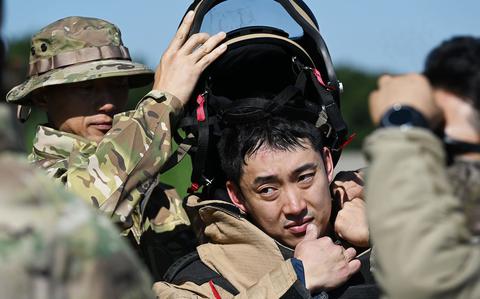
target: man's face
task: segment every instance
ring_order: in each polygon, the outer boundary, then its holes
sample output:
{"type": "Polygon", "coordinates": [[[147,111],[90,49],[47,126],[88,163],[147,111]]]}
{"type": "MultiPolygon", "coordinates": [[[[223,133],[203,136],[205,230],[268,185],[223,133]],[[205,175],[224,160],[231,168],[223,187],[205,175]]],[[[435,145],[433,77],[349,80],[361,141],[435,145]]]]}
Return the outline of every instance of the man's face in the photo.
{"type": "Polygon", "coordinates": [[[226,184],[232,201],[242,210],[247,213],[262,230],[275,239],[283,244],[293,248],[301,241],[305,235],[308,223],[316,224],[322,236],[327,232],[331,209],[331,198],[329,187],[333,174],[333,163],[329,150],[325,148],[323,153],[324,158],[316,151],[312,147],[309,142],[304,142],[305,148],[297,147],[290,151],[273,150],[267,147],[262,147],[254,154],[246,159],[246,163],[243,167],[243,174],[240,180],[240,191],[231,181],[226,184]]]}
{"type": "Polygon", "coordinates": [[[50,87],[43,95],[43,99],[35,100],[36,104],[46,110],[51,124],[55,129],[81,136],[91,141],[99,142],[112,126],[112,121],[114,114],[124,111],[128,96],[128,84],[126,78],[117,77],[115,78],[109,78],[93,80],[77,83],[50,87]]]}

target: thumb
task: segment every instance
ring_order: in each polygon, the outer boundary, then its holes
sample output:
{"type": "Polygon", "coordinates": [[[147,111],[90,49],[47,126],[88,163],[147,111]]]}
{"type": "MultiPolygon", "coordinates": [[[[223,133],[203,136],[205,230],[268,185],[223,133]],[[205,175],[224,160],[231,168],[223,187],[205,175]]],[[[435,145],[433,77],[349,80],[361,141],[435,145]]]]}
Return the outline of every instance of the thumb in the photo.
{"type": "Polygon", "coordinates": [[[350,276],[354,274],[360,270],[361,266],[361,262],[357,259],[354,259],[349,262],[348,261],[348,266],[350,274],[350,276]]]}
{"type": "Polygon", "coordinates": [[[317,239],[319,234],[319,230],[316,224],[310,223],[312,224],[308,224],[306,231],[305,238],[304,236],[304,241],[307,240],[315,240],[317,239]]]}

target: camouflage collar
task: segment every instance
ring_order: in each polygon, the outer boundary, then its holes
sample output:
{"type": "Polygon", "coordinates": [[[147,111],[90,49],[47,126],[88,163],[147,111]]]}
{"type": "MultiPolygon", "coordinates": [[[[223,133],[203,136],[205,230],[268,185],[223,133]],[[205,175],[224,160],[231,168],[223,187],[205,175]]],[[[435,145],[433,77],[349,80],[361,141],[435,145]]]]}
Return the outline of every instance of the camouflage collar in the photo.
{"type": "Polygon", "coordinates": [[[33,146],[33,151],[35,155],[44,156],[53,156],[63,158],[69,157],[72,152],[79,152],[83,154],[89,154],[94,152],[97,146],[97,144],[77,135],[56,130],[46,126],[38,126],[37,129],[33,146]]]}

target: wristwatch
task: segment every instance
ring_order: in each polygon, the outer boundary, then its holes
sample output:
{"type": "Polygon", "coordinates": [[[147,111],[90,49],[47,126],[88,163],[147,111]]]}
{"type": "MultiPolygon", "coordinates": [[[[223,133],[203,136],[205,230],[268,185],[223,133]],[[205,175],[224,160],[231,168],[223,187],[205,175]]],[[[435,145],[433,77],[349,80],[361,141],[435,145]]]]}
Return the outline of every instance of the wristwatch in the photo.
{"type": "Polygon", "coordinates": [[[407,105],[396,104],[383,115],[380,121],[379,127],[399,127],[406,128],[413,127],[430,128],[428,123],[424,116],[420,112],[414,108],[407,105]]]}

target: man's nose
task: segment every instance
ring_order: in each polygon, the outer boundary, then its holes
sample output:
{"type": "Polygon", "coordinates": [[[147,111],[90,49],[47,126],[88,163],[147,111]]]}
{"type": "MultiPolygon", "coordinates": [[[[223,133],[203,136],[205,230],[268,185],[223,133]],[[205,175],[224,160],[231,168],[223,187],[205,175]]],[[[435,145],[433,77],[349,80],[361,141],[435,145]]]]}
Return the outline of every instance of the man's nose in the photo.
{"type": "Polygon", "coordinates": [[[289,190],[286,190],[285,194],[286,198],[285,199],[286,201],[284,205],[284,213],[287,215],[298,215],[305,211],[307,207],[307,205],[306,201],[302,195],[302,193],[297,190],[294,189],[296,188],[293,188],[289,190]]]}
{"type": "Polygon", "coordinates": [[[98,90],[97,95],[98,95],[96,103],[98,111],[102,113],[110,114],[111,112],[115,113],[117,108],[115,102],[113,95],[110,91],[106,90],[98,90]]]}
{"type": "Polygon", "coordinates": [[[115,112],[116,108],[114,104],[111,102],[109,102],[105,101],[99,105],[99,112],[106,113],[104,114],[109,114],[113,112],[115,112]]]}

